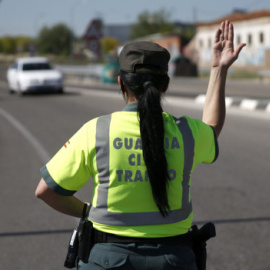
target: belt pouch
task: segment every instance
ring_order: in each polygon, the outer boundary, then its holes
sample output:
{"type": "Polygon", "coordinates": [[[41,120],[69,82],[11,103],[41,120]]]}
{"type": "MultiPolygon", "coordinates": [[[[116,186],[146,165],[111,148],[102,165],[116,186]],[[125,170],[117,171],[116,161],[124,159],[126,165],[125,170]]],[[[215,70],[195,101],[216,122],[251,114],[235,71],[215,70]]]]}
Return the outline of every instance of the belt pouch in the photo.
{"type": "Polygon", "coordinates": [[[206,268],[207,255],[206,242],[207,241],[211,238],[216,236],[216,234],[215,225],[210,222],[205,224],[199,229],[198,229],[197,225],[193,225],[192,227],[193,241],[193,246],[192,248],[196,258],[197,269],[200,270],[205,270],[206,268]]]}

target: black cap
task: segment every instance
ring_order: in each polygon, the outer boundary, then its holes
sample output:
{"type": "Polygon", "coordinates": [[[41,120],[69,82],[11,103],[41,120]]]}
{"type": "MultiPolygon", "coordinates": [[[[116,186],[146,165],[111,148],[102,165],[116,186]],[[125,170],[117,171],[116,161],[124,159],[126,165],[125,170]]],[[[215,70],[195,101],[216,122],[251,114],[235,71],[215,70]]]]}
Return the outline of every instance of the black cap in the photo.
{"type": "Polygon", "coordinates": [[[167,73],[168,69],[168,63],[170,58],[170,54],[166,49],[156,43],[143,41],[141,42],[133,42],[128,44],[124,46],[119,56],[120,69],[124,71],[133,73],[138,72],[146,72],[151,73],[151,66],[160,73],[167,73]],[[140,68],[138,70],[138,64],[140,68]]]}

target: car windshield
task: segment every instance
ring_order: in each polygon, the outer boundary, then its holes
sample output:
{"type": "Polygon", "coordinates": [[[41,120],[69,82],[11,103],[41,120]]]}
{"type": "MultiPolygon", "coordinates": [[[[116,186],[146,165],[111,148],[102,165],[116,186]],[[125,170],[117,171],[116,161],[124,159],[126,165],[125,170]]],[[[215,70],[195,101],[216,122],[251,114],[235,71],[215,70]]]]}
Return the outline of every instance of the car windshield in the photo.
{"type": "Polygon", "coordinates": [[[52,68],[50,64],[48,63],[25,63],[27,64],[23,64],[22,70],[26,71],[41,70],[51,70],[52,68]]]}

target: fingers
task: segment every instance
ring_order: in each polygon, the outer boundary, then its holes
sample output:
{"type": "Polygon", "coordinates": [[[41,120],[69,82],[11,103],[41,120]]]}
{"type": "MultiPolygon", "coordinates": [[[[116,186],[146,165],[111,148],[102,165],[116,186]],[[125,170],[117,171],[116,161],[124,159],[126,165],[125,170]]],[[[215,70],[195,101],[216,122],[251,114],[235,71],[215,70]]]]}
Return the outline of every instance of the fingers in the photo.
{"type": "Polygon", "coordinates": [[[230,22],[226,20],[225,22],[224,31],[224,40],[228,40],[229,36],[229,30],[230,22]]]}
{"type": "MultiPolygon", "coordinates": [[[[224,29],[225,33],[224,35],[226,40],[227,38],[233,45],[234,35],[234,28],[232,23],[228,21],[226,21],[225,24],[225,31],[224,29]]],[[[237,58],[238,56],[241,51],[246,45],[245,43],[241,43],[243,44],[239,44],[235,50],[234,53],[234,54],[237,58]]]]}
{"type": "Polygon", "coordinates": [[[224,21],[221,23],[220,30],[219,28],[220,32],[219,41],[223,41],[224,39],[225,26],[225,22],[224,21]]]}
{"type": "Polygon", "coordinates": [[[239,44],[237,48],[235,50],[234,54],[237,58],[239,54],[243,48],[244,47],[247,45],[244,43],[241,44],[239,44]]]}
{"type": "Polygon", "coordinates": [[[234,28],[232,23],[228,22],[228,40],[232,42],[233,42],[234,36],[234,28]]]}
{"type": "Polygon", "coordinates": [[[215,43],[219,42],[220,40],[221,31],[223,30],[219,29],[216,31],[216,32],[214,40],[215,43]]]}
{"type": "Polygon", "coordinates": [[[222,22],[219,30],[217,31],[220,31],[219,40],[219,41],[228,40],[233,42],[234,35],[234,31],[232,23],[229,21],[227,20],[222,22]]]}

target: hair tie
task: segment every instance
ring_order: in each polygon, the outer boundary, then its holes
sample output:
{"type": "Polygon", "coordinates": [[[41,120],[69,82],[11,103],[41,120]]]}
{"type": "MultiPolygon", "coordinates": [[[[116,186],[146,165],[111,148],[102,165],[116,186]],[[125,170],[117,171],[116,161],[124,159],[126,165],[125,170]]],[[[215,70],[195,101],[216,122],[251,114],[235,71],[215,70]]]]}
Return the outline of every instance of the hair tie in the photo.
{"type": "Polygon", "coordinates": [[[149,86],[153,86],[153,83],[150,81],[146,81],[143,85],[144,89],[146,90],[149,86]]]}

